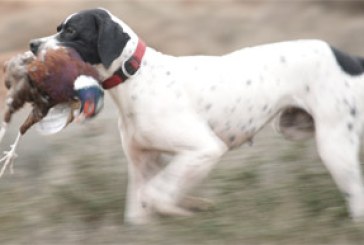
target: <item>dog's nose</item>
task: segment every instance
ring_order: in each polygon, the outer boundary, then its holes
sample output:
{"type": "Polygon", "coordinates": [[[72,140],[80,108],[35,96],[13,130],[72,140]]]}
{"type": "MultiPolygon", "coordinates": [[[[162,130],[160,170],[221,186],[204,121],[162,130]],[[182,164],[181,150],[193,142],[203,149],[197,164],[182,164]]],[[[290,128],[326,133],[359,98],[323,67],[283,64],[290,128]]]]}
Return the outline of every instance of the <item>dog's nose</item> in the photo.
{"type": "Polygon", "coordinates": [[[35,40],[31,40],[29,46],[30,46],[30,50],[31,50],[33,54],[37,55],[41,42],[37,39],[33,39],[35,40]]]}

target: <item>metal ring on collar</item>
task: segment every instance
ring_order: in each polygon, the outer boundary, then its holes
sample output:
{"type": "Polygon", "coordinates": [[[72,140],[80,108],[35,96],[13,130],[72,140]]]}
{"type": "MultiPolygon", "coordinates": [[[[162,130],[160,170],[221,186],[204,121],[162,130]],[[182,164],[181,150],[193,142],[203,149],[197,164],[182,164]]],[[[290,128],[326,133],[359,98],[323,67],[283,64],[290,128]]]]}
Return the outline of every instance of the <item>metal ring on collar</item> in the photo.
{"type": "Polygon", "coordinates": [[[121,68],[124,75],[128,78],[132,77],[134,74],[130,74],[127,70],[125,65],[126,65],[127,60],[123,62],[121,68]]]}

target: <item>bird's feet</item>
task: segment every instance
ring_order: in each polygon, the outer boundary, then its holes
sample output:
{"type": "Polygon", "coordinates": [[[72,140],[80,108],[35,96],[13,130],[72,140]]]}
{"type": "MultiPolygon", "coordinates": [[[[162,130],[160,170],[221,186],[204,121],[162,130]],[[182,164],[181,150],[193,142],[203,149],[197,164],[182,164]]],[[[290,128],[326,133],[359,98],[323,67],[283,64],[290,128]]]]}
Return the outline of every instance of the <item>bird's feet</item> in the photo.
{"type": "Polygon", "coordinates": [[[5,134],[7,130],[7,123],[3,122],[0,130],[0,143],[1,143],[5,134]]]}
{"type": "Polygon", "coordinates": [[[14,161],[17,156],[16,152],[15,152],[21,136],[21,134],[19,133],[15,142],[11,145],[11,149],[8,151],[4,151],[4,156],[0,159],[0,163],[4,162],[0,170],[0,179],[4,174],[5,172],[8,167],[10,168],[10,173],[13,173],[13,165],[14,161]]]}

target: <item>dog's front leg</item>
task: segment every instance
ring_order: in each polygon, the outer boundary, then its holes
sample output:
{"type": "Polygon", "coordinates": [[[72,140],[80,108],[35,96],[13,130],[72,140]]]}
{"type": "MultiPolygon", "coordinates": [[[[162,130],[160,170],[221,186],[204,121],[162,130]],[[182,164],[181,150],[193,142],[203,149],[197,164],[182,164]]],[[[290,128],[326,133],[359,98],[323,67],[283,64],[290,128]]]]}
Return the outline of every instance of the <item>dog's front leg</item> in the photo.
{"type": "Polygon", "coordinates": [[[150,179],[160,171],[159,152],[141,149],[130,141],[127,145],[124,141],[124,152],[126,153],[128,160],[128,186],[126,199],[125,218],[125,222],[133,224],[142,224],[149,223],[153,218],[153,211],[147,208],[146,207],[141,198],[141,192],[150,179]]]}
{"type": "MultiPolygon", "coordinates": [[[[187,118],[185,127],[173,128],[164,127],[164,132],[168,133],[168,137],[161,134],[150,140],[155,147],[162,151],[169,152],[173,152],[174,155],[169,164],[147,183],[141,194],[143,203],[145,207],[163,215],[185,216],[193,213],[181,207],[181,202],[188,192],[204,179],[223,154],[227,151],[227,147],[210,129],[205,123],[193,120],[193,118],[187,118]]],[[[180,121],[180,126],[185,124],[180,121]]]]}

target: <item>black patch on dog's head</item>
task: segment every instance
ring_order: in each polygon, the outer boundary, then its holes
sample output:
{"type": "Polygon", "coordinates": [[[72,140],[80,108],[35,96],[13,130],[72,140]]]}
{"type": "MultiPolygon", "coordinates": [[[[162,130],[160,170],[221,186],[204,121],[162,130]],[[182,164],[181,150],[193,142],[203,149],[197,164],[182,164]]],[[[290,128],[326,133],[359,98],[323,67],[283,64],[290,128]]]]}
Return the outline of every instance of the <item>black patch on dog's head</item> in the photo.
{"type": "Polygon", "coordinates": [[[353,56],[351,56],[333,47],[331,47],[331,48],[336,59],[338,64],[339,64],[343,71],[353,76],[360,75],[364,72],[364,60],[361,58],[353,56]]]}
{"type": "Polygon", "coordinates": [[[82,11],[71,16],[67,20],[57,27],[57,33],[58,31],[57,39],[60,43],[61,46],[71,47],[77,51],[85,62],[93,64],[98,64],[102,63],[107,69],[116,58],[120,56],[130,37],[127,33],[125,33],[120,25],[112,20],[108,12],[102,9],[91,9],[82,11]]]}

